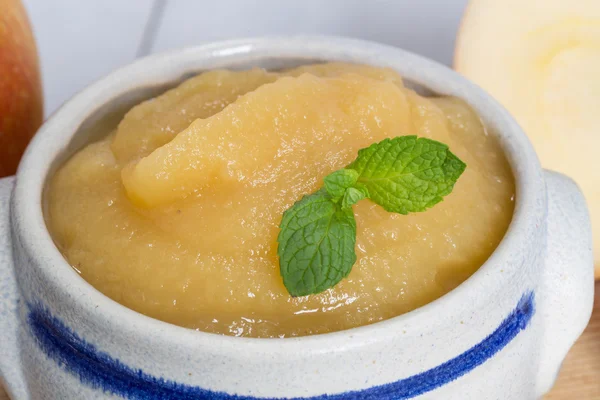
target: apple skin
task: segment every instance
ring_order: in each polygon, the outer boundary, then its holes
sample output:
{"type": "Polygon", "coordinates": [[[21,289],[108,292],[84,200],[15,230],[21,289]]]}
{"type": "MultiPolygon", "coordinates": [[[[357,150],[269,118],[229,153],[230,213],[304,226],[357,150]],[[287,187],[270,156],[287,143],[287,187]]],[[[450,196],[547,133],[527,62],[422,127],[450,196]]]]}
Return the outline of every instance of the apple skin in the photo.
{"type": "Polygon", "coordinates": [[[20,0],[0,0],[0,177],[14,174],[20,159],[28,143],[43,121],[43,107],[42,92],[38,57],[34,37],[24,8],[20,0]]]}

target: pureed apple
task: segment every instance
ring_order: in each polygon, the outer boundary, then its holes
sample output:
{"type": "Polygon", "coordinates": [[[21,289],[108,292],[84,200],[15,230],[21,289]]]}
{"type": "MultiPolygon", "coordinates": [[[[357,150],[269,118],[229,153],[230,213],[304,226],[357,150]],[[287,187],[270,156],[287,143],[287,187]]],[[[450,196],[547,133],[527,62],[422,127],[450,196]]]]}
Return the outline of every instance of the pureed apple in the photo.
{"type": "Polygon", "coordinates": [[[477,115],[463,102],[451,97],[425,98],[404,87],[400,76],[388,69],[342,64],[321,64],[279,73],[256,70],[239,72],[211,71],[186,81],[180,86],[129,110],[115,131],[77,153],[52,178],[47,195],[49,228],[59,249],[83,278],[109,297],[143,314],[182,326],[227,335],[257,337],[287,337],[330,332],[368,324],[405,313],[440,297],[468,278],[490,255],[505,233],[513,213],[514,184],[510,168],[496,140],[488,134],[477,115]],[[387,176],[402,177],[406,191],[393,182],[369,181],[368,170],[383,177],[381,168],[390,168],[387,176]],[[373,159],[397,161],[375,165],[364,157],[380,152],[373,159]],[[426,165],[416,178],[414,164],[426,165]],[[325,242],[330,249],[313,250],[325,242]]]}

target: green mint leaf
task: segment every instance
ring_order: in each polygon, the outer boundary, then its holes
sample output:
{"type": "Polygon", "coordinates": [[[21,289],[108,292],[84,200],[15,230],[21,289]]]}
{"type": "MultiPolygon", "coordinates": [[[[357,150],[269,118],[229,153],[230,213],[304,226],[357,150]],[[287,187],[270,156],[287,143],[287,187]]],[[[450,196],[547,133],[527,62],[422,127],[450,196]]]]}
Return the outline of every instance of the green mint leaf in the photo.
{"type": "Polygon", "coordinates": [[[346,190],[354,185],[357,181],[359,175],[357,171],[350,169],[342,169],[332,173],[324,178],[324,185],[327,192],[332,198],[336,202],[343,197],[346,190]]]}
{"type": "Polygon", "coordinates": [[[368,192],[365,188],[350,187],[346,190],[342,199],[341,205],[342,209],[348,208],[357,203],[361,200],[369,197],[368,192]]]}
{"type": "Polygon", "coordinates": [[[281,273],[285,287],[292,296],[301,296],[319,293],[334,286],[349,274],[355,261],[356,223],[351,206],[363,199],[368,198],[388,211],[404,214],[423,211],[442,201],[452,190],[457,180],[466,168],[465,164],[450,152],[447,145],[433,140],[411,136],[404,136],[384,140],[359,151],[357,159],[346,168],[332,173],[324,178],[324,188],[311,195],[305,196],[284,212],[278,238],[278,253],[281,273]]]}
{"type": "Polygon", "coordinates": [[[305,196],[284,212],[282,221],[280,226],[281,230],[278,237],[278,253],[280,264],[280,269],[284,285],[293,297],[319,293],[335,285],[350,273],[352,267],[356,260],[355,248],[356,234],[356,224],[352,208],[343,209],[333,201],[331,196],[323,189],[311,195],[305,196]]]}
{"type": "Polygon", "coordinates": [[[358,152],[358,158],[346,168],[353,169],[359,173],[358,183],[367,189],[371,200],[388,211],[403,214],[423,211],[442,201],[443,197],[451,192],[458,178],[465,169],[466,165],[448,150],[448,146],[442,143],[425,138],[418,138],[414,136],[403,136],[390,139],[386,139],[358,152]]]}

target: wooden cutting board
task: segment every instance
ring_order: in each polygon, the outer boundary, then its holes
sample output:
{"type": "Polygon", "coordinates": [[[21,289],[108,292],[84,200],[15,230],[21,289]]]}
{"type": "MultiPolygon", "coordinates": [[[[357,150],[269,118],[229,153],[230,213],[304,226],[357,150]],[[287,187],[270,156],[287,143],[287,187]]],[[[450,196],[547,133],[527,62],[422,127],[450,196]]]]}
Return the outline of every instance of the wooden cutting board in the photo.
{"type": "MultiPolygon", "coordinates": [[[[600,400],[600,280],[596,284],[596,290],[594,310],[591,321],[586,330],[572,349],[566,359],[554,389],[543,400],[600,400]]],[[[10,399],[0,387],[0,400],[6,400],[10,399]]]]}

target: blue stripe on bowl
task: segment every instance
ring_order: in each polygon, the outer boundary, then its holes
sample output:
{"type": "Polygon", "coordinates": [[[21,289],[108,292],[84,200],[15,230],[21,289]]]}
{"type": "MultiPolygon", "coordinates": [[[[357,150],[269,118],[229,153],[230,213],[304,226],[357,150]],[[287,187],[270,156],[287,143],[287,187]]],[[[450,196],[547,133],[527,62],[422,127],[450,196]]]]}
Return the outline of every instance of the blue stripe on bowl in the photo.
{"type": "MultiPolygon", "coordinates": [[[[85,384],[91,387],[132,399],[146,400],[163,399],[253,400],[264,399],[251,396],[235,395],[183,384],[150,375],[139,369],[132,368],[98,349],[80,337],[40,304],[34,305],[29,304],[28,325],[41,349],[60,366],[76,376],[85,384]]],[[[492,357],[527,327],[535,311],[533,292],[527,292],[522,297],[514,309],[491,334],[479,343],[458,356],[438,366],[416,375],[394,382],[361,390],[299,398],[293,400],[341,400],[408,399],[438,388],[464,375],[492,357]]]]}

